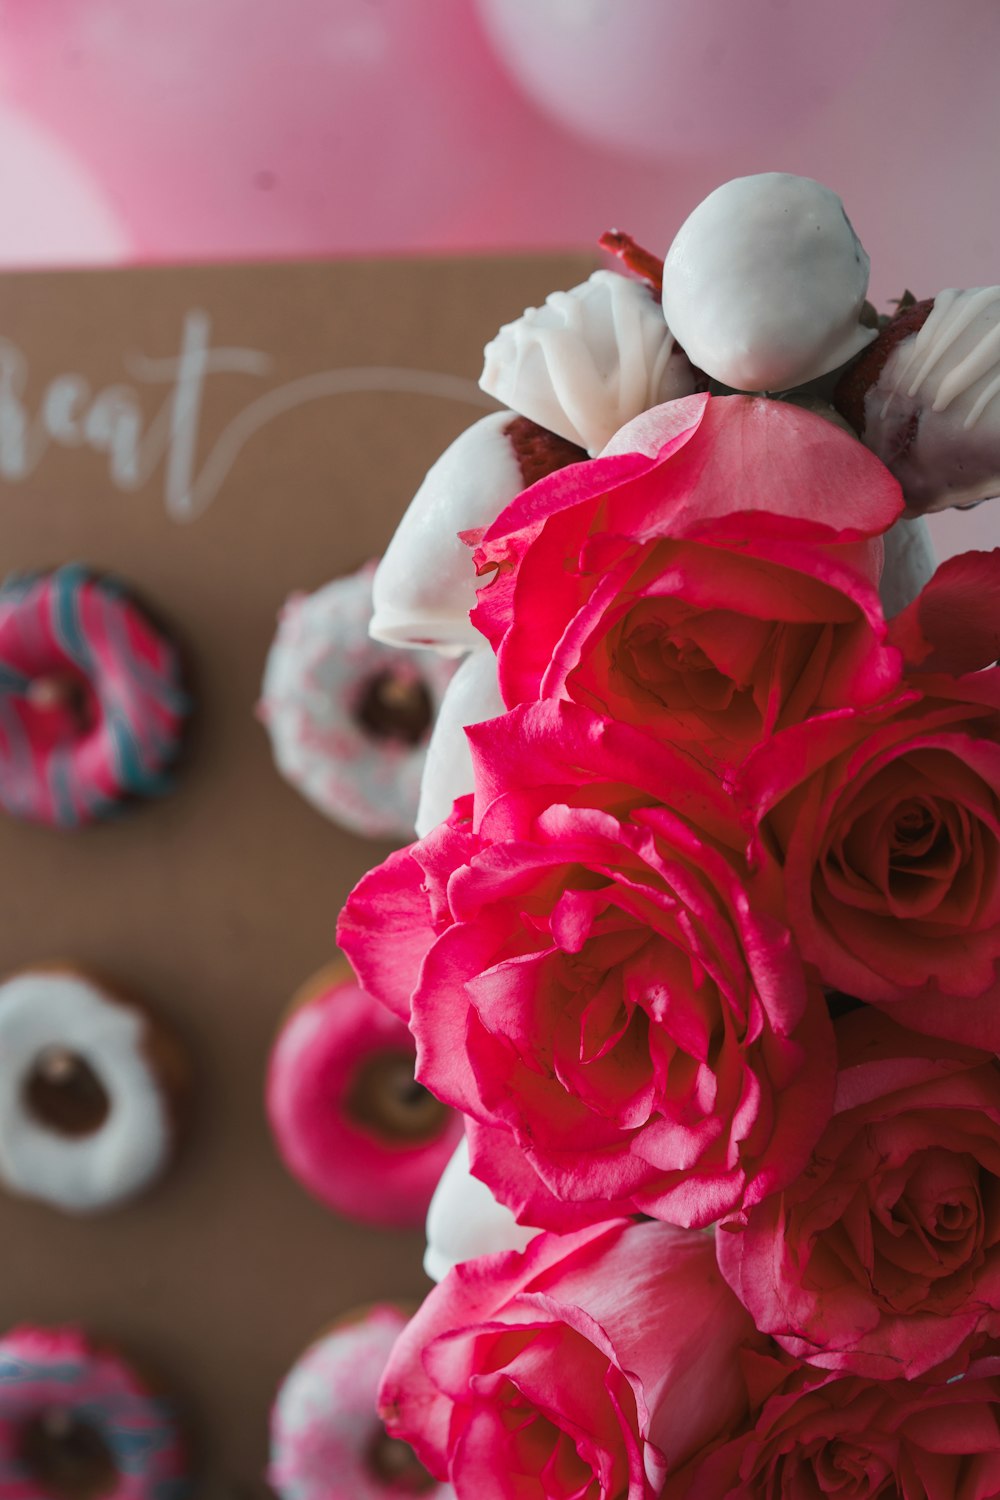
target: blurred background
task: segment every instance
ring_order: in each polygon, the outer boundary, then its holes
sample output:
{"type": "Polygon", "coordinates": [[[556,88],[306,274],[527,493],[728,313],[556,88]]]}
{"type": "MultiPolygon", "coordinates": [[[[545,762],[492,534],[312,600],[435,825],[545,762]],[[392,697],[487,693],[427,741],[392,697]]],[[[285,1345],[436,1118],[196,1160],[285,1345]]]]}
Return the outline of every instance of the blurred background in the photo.
{"type": "MultiPolygon", "coordinates": [[[[998,280],[1000,201],[994,187],[1000,116],[996,87],[1000,6],[989,0],[841,0],[827,5],[781,0],[213,0],[5,0],[0,15],[0,267],[65,266],[566,248],[589,246],[604,227],[621,226],[661,255],[688,211],[720,181],[752,171],[782,169],[815,176],[839,192],[872,259],[872,296],[881,306],[909,285],[918,295],[998,280]]],[[[970,520],[934,523],[946,551],[957,524],[962,546],[986,542],[990,522],[982,511],[970,520]]]]}

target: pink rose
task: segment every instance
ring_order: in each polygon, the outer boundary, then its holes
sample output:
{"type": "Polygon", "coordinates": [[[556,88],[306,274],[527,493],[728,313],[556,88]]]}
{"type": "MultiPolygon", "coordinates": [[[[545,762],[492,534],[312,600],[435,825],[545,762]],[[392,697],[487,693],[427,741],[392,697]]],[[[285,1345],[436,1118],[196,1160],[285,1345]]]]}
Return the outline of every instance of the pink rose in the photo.
{"type": "Polygon", "coordinates": [[[783,891],[778,908],[827,985],[887,1008],[905,1025],[1000,1051],[1000,696],[1000,669],[987,669],[1000,643],[1000,556],[999,552],[954,558],[894,624],[892,634],[908,662],[904,687],[886,704],[836,711],[786,730],[750,756],[736,785],[756,820],[755,853],[763,868],[762,892],[783,891]]]}
{"type": "Polygon", "coordinates": [[[760,1408],[739,1436],[710,1445],[667,1482],[661,1500],[823,1500],[988,1500],[1000,1494],[1000,1356],[980,1357],[962,1380],[948,1384],[897,1381],[873,1382],[855,1376],[837,1377],[752,1350],[742,1355],[753,1401],[760,1408]]]}
{"type": "Polygon", "coordinates": [[[751,905],[732,846],[742,841],[731,807],[716,779],[679,751],[564,702],[532,704],[469,731],[478,782],[473,809],[460,804],[451,822],[365,876],[347,902],[338,937],[366,988],[409,1019],[418,1044],[417,1076],[434,1094],[470,1115],[473,1169],[524,1221],[556,1229],[636,1210],[686,1225],[703,1225],[764,1198],[798,1174],[829,1115],[834,1065],[830,1026],[819,990],[809,987],[787,930],[751,905]]]}
{"type": "Polygon", "coordinates": [[[775,729],[827,708],[876,700],[899,680],[899,656],[884,646],[885,629],[877,589],[884,547],[879,536],[903,507],[899,488],[886,469],[849,435],[803,409],[760,398],[695,396],[649,411],[614,439],[615,453],[546,478],[511,503],[485,533],[475,558],[480,573],[495,573],[471,618],[497,649],[500,689],[508,706],[545,697],[567,698],[671,741],[686,740],[728,764],[775,729]]]}
{"type": "Polygon", "coordinates": [[[778,1195],[749,1211],[746,1227],[717,1235],[721,1269],[762,1332],[772,1334],[789,1353],[812,1364],[880,1379],[913,1378],[962,1354],[976,1335],[996,1330],[1000,1303],[1000,1065],[997,1057],[904,1031],[883,1015],[866,1008],[837,1022],[840,1061],[835,1112],[805,1172],[778,1195]]]}
{"type": "Polygon", "coordinates": [[[435,1477],[451,1480],[459,1495],[491,1500],[543,1495],[553,1500],[655,1500],[666,1475],[705,1443],[735,1427],[746,1410],[746,1395],[738,1357],[740,1345],[755,1338],[751,1322],[716,1272],[711,1238],[661,1224],[618,1221],[564,1236],[543,1234],[524,1251],[484,1257],[456,1267],[430,1295],[397,1342],[385,1373],[378,1403],[390,1433],[409,1442],[435,1477]]]}

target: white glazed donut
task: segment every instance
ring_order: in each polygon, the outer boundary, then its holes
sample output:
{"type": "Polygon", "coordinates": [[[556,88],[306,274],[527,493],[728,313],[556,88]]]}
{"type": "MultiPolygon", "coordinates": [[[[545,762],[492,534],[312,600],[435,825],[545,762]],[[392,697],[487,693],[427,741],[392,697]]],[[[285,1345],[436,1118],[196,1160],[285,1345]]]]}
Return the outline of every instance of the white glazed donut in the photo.
{"type": "Polygon", "coordinates": [[[281,774],[319,811],[354,832],[371,837],[412,838],[427,745],[437,708],[454,667],[430,652],[401,653],[369,639],[374,562],[353,575],[338,579],[310,595],[295,595],[286,603],[267,659],[258,714],[268,731],[275,760],[281,774]]]}
{"type": "Polygon", "coordinates": [[[405,1314],[393,1305],[380,1304],[345,1318],[306,1349],[284,1379],[271,1412],[268,1481],[280,1500],[384,1500],[419,1495],[435,1500],[454,1500],[454,1492],[448,1484],[436,1484],[405,1444],[388,1436],[375,1408],[378,1389],[391,1349],[407,1322],[405,1314]]]}
{"type": "Polygon", "coordinates": [[[78,1215],[105,1210],[141,1192],[162,1172],[171,1154],[174,1139],[173,1106],[183,1078],[183,1066],[172,1044],[145,1014],[92,978],[64,967],[23,970],[0,984],[0,1182],[12,1192],[78,1215]]]}

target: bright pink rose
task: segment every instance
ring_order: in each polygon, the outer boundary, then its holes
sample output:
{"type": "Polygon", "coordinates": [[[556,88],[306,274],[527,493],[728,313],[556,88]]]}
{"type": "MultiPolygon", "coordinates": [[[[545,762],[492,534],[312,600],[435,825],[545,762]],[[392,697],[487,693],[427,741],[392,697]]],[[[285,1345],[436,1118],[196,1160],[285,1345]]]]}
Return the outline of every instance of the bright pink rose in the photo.
{"type": "Polygon", "coordinates": [[[501,693],[508,706],[549,696],[574,700],[605,716],[645,727],[659,738],[690,741],[722,762],[737,760],[758,739],[817,710],[876,700],[899,680],[899,656],[884,646],[885,629],[877,588],[883,552],[880,536],[903,507],[897,482],[855,439],[814,414],[788,404],[746,396],[693,396],[647,412],[614,439],[615,453],[546,478],[511,503],[484,535],[475,559],[481,573],[495,573],[471,618],[497,649],[501,693]]]}
{"type": "Polygon", "coordinates": [[[418,1044],[417,1076],[434,1094],[472,1116],[473,1171],[527,1222],[559,1229],[635,1210],[685,1225],[702,1225],[764,1198],[798,1174],[829,1115],[834,1065],[830,1026],[819,991],[809,988],[788,931],[752,906],[726,840],[742,842],[731,807],[716,779],[679,751],[567,703],[532,704],[470,731],[477,781],[473,820],[460,816],[367,875],[348,900],[338,936],[366,988],[409,1019],[418,1044]]]}
{"type": "Polygon", "coordinates": [[[990,1500],[1000,1494],[1000,1356],[979,1358],[963,1380],[949,1384],[895,1381],[873,1382],[854,1376],[838,1377],[750,1350],[742,1358],[756,1412],[741,1435],[710,1445],[667,1482],[661,1500],[873,1500],[990,1500]]]}
{"type": "MultiPolygon", "coordinates": [[[[754,850],[763,872],[759,899],[776,900],[801,949],[827,984],[877,1005],[890,1007],[897,1020],[924,1031],[1000,1051],[1000,669],[969,671],[986,665],[997,645],[975,620],[975,593],[950,599],[955,629],[965,633],[954,653],[923,639],[932,666],[956,660],[969,675],[957,678],[911,667],[905,688],[884,705],[833,712],[784,731],[751,755],[736,784],[757,821],[754,850]]],[[[899,619],[897,636],[916,644],[921,615],[925,626],[946,589],[940,583],[899,619]]]]}
{"type": "Polygon", "coordinates": [[[543,1496],[551,1500],[655,1500],[666,1475],[717,1434],[730,1432],[746,1413],[746,1394],[738,1355],[741,1344],[755,1340],[753,1325],[716,1271],[711,1237],[656,1224],[618,1221],[565,1236],[541,1235],[525,1251],[485,1257],[456,1267],[430,1295],[401,1336],[389,1360],[378,1402],[389,1431],[410,1443],[435,1477],[451,1480],[460,1496],[488,1500],[543,1496]]]}
{"type": "Polygon", "coordinates": [[[822,1367],[884,1379],[917,1377],[966,1351],[975,1335],[996,1331],[1000,1305],[1000,1061],[995,1056],[907,1032],[868,1007],[842,1019],[836,1026],[840,1059],[835,1112],[805,1172],[782,1192],[750,1211],[746,1228],[718,1232],[720,1268],[763,1332],[770,1333],[794,1356],[822,1367]]]}

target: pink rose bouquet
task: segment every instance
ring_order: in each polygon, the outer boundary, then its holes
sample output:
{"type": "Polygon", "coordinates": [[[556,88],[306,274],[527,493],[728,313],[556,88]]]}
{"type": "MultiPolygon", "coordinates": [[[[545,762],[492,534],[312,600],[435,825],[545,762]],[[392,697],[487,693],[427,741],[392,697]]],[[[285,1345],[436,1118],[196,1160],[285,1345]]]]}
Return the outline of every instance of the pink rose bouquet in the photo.
{"type": "Polygon", "coordinates": [[[461,808],[449,825],[366,876],[346,903],[339,938],[366,987],[408,1017],[418,1045],[418,1076],[435,1094],[467,1112],[476,1173],[530,1222],[558,1229],[616,1212],[639,1211],[683,1225],[704,1225],[763,1198],[796,1177],[828,1117],[833,1088],[833,1046],[822,996],[806,977],[786,929],[752,907],[735,858],[719,836],[740,837],[713,778],[684,754],[572,705],[547,702],[524,707],[470,732],[479,785],[471,808],[461,808]],[[394,942],[386,946],[383,913],[390,913],[394,942]]]}
{"type": "Polygon", "coordinates": [[[397,1344],[383,1378],[379,1406],[390,1433],[409,1442],[434,1476],[452,1481],[458,1494],[488,1500],[537,1495],[566,1500],[592,1495],[634,1500],[657,1500],[666,1475],[707,1443],[738,1428],[748,1406],[739,1352],[756,1341],[752,1323],[716,1271],[711,1237],[653,1223],[639,1224],[617,1221],[572,1234],[540,1236],[524,1253],[488,1256],[455,1268],[429,1297],[397,1344]]]}
{"type": "Polygon", "coordinates": [[[413,1030],[419,1081],[465,1115],[466,1136],[432,1204],[427,1270],[441,1280],[398,1343],[381,1394],[388,1425],[464,1500],[993,1500],[1000,1494],[1000,552],[969,552],[935,569],[924,522],[901,514],[1000,493],[1000,288],[945,293],[880,320],[865,303],[868,261],[836,197],[809,180],[774,174],[727,185],[692,214],[664,265],[617,232],[605,241],[644,285],[604,271],[504,329],[487,359],[486,386],[526,419],[593,452],[514,494],[509,469],[443,464],[435,482],[432,534],[453,572],[460,532],[479,583],[476,606],[441,646],[469,647],[469,619],[483,638],[457,676],[429,752],[420,839],[363,877],[344,907],[338,935],[363,984],[413,1030]],[[659,293],[693,339],[681,351],[660,313],[659,293]]]}

